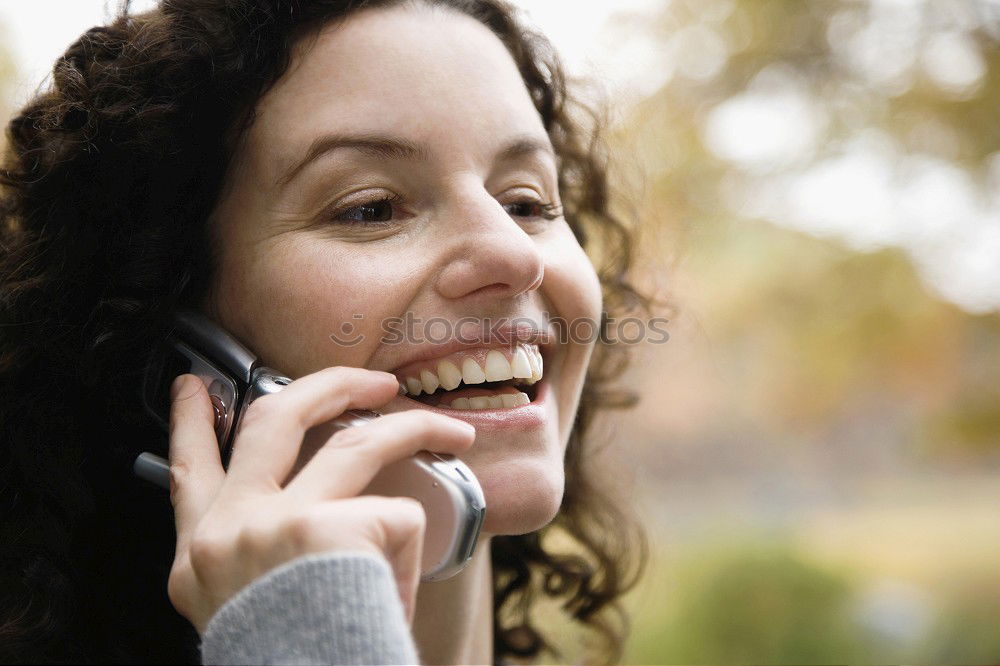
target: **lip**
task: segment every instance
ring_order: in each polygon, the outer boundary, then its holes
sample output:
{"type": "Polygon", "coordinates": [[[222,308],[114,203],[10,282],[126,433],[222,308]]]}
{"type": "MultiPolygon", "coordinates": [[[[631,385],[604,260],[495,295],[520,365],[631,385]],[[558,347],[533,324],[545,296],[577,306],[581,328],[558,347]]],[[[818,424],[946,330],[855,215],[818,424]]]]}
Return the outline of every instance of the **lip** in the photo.
{"type": "Polygon", "coordinates": [[[399,396],[390,404],[397,405],[402,409],[421,409],[441,414],[467,422],[480,431],[518,430],[523,431],[538,428],[545,424],[548,412],[547,405],[550,393],[548,379],[544,376],[537,384],[536,398],[531,403],[519,407],[507,408],[472,410],[450,409],[430,406],[405,396],[399,396]]]}

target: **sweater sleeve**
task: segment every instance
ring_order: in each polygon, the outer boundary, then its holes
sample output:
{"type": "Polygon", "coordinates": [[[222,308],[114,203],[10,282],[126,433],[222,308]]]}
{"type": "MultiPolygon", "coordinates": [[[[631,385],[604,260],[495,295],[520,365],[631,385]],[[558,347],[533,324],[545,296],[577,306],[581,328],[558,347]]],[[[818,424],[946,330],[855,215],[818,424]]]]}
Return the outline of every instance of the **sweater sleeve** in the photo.
{"type": "Polygon", "coordinates": [[[385,560],[368,553],[325,553],[304,556],[276,568],[250,584],[227,601],[210,620],[202,636],[202,664],[417,664],[418,657],[390,566],[385,560]]]}

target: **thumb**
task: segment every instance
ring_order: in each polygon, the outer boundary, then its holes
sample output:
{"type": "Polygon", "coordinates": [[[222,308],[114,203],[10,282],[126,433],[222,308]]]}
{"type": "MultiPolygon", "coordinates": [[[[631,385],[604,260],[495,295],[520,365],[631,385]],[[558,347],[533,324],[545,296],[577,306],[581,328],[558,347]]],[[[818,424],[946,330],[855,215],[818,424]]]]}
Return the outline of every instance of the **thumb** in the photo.
{"type": "Polygon", "coordinates": [[[170,462],[171,500],[174,507],[178,552],[182,552],[186,547],[192,532],[210,506],[225,477],[214,427],[214,411],[204,383],[196,375],[186,374],[176,378],[171,388],[170,435],[169,458],[170,462]]]}

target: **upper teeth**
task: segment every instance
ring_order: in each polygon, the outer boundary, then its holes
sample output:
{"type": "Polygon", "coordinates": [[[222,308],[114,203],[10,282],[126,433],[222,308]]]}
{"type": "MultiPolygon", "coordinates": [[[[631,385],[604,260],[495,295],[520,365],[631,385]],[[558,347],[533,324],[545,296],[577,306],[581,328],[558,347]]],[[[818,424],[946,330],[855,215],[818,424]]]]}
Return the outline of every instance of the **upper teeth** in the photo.
{"type": "Polygon", "coordinates": [[[506,354],[498,350],[491,350],[486,354],[483,366],[475,358],[465,357],[461,362],[461,369],[455,362],[448,360],[439,361],[435,367],[427,367],[420,370],[418,374],[405,377],[401,383],[405,392],[410,395],[431,394],[440,387],[446,390],[454,390],[460,383],[473,384],[511,379],[524,379],[526,384],[533,384],[542,378],[543,370],[542,358],[536,345],[518,345],[509,359],[506,354]]]}

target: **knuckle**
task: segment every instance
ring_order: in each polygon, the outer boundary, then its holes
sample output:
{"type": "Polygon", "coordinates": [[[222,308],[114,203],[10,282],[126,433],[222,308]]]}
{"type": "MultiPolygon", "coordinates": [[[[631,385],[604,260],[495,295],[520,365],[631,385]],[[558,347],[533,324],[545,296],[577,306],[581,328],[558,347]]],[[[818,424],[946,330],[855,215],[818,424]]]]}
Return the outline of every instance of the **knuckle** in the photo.
{"type": "Polygon", "coordinates": [[[236,546],[237,552],[244,554],[257,554],[267,552],[272,544],[276,541],[273,531],[263,520],[254,520],[244,525],[240,530],[236,540],[236,546]]]}
{"type": "Polygon", "coordinates": [[[216,533],[200,530],[193,537],[189,547],[190,566],[195,573],[210,573],[225,567],[232,549],[228,540],[216,533]]]}
{"type": "Polygon", "coordinates": [[[298,552],[304,552],[310,549],[311,544],[315,543],[321,534],[328,530],[332,520],[331,514],[313,507],[296,512],[288,518],[284,525],[283,536],[298,552]]]}
{"type": "Polygon", "coordinates": [[[193,575],[190,567],[186,562],[183,564],[177,564],[172,568],[168,577],[167,586],[168,598],[170,602],[177,610],[183,614],[187,611],[190,598],[191,582],[193,575]]]}

